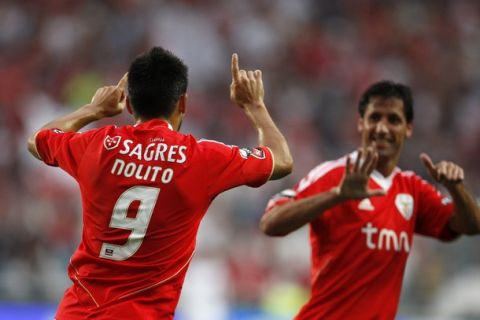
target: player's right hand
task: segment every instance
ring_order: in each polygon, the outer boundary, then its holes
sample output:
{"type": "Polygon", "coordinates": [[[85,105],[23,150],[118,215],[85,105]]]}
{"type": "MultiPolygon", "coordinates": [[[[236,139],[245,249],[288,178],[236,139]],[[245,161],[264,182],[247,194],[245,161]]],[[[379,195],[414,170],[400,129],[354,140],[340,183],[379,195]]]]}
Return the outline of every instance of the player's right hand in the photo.
{"type": "Polygon", "coordinates": [[[111,117],[116,115],[122,113],[125,108],[125,101],[126,97],[125,90],[128,74],[127,72],[121,79],[116,86],[107,86],[99,88],[95,93],[93,97],[91,102],[91,106],[95,108],[97,113],[100,118],[107,117],[111,117]]]}
{"type": "Polygon", "coordinates": [[[231,66],[232,78],[232,82],[230,88],[230,96],[231,100],[243,108],[253,105],[263,104],[264,94],[264,88],[262,78],[262,72],[259,70],[251,71],[239,70],[238,56],[235,52],[232,56],[231,66]]]}
{"type": "Polygon", "coordinates": [[[339,196],[343,199],[347,200],[352,199],[360,199],[385,195],[385,191],[382,189],[368,189],[368,183],[369,177],[375,168],[378,160],[378,154],[374,148],[370,146],[365,151],[359,148],[357,158],[354,164],[351,164],[350,156],[347,156],[344,176],[339,187],[339,196]]]}
{"type": "Polygon", "coordinates": [[[452,187],[464,181],[464,172],[463,168],[456,164],[452,162],[448,161],[441,161],[435,165],[429,155],[425,153],[421,153],[420,158],[424,164],[430,175],[438,182],[443,184],[447,189],[452,187]]]}

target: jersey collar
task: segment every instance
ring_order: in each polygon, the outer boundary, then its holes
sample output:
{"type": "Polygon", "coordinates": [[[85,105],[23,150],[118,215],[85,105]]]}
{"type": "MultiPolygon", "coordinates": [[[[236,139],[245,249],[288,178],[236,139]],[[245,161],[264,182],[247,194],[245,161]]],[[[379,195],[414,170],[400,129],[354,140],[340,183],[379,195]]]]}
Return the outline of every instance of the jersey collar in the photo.
{"type": "Polygon", "coordinates": [[[169,122],[163,119],[152,119],[141,123],[135,124],[134,127],[150,128],[163,127],[167,127],[171,130],[173,130],[173,128],[169,122]]]}
{"type": "Polygon", "coordinates": [[[386,177],[382,175],[379,171],[375,170],[371,173],[370,178],[374,180],[378,185],[382,187],[383,190],[388,191],[390,188],[392,184],[393,180],[396,175],[396,174],[400,172],[400,169],[396,166],[393,171],[390,175],[386,177]]]}

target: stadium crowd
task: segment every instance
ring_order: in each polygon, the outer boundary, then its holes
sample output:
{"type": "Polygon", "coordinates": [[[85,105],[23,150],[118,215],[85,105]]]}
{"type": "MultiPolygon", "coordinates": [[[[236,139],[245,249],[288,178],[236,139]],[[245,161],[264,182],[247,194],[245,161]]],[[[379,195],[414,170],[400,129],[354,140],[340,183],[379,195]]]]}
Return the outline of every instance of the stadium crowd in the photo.
{"type": "MultiPolygon", "coordinates": [[[[386,78],[409,84],[413,89],[415,104],[414,138],[407,143],[401,162],[402,169],[413,169],[429,179],[417,155],[425,150],[436,159],[451,159],[465,168],[467,185],[480,197],[480,125],[480,2],[472,0],[442,1],[394,1],[344,0],[340,1],[290,0],[237,1],[79,0],[5,0],[0,3],[0,242],[0,296],[1,300],[56,301],[68,284],[65,274],[66,264],[80,237],[81,204],[74,180],[36,162],[27,155],[26,136],[48,120],[88,102],[97,87],[116,82],[136,55],[154,45],[160,45],[180,55],[190,68],[188,115],[182,130],[203,138],[216,139],[238,145],[252,145],[256,136],[243,134],[249,124],[229,100],[230,54],[238,51],[242,65],[259,67],[263,70],[267,105],[290,144],[295,162],[294,172],[288,178],[268,184],[258,190],[242,189],[231,191],[216,200],[201,228],[199,246],[188,275],[180,306],[182,312],[193,319],[220,319],[232,307],[258,307],[280,316],[292,315],[307,293],[309,253],[306,230],[280,240],[266,238],[258,231],[258,222],[269,196],[297,181],[318,163],[351,151],[358,146],[355,109],[360,94],[371,82],[386,78]]],[[[480,316],[480,308],[474,297],[480,296],[480,253],[474,239],[464,238],[448,246],[418,237],[408,264],[400,313],[404,315],[447,315],[480,316]],[[459,301],[452,298],[457,289],[463,294],[459,301]]],[[[107,121],[127,125],[132,119],[127,114],[107,121]]]]}

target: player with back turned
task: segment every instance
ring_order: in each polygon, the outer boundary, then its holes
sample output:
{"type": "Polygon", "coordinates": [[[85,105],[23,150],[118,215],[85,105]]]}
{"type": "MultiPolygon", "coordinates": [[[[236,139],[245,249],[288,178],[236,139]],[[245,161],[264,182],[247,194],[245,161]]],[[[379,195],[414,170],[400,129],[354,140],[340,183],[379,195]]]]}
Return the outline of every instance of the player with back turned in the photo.
{"type": "Polygon", "coordinates": [[[455,239],[461,234],[471,235],[480,233],[480,209],[463,184],[464,174],[463,169],[452,162],[444,161],[434,164],[428,155],[422,153],[420,157],[431,176],[449,191],[451,198],[444,197],[431,185],[412,172],[400,170],[397,165],[405,140],[413,134],[413,101],[409,87],[388,81],[382,81],[371,85],[362,96],[359,105],[358,130],[361,136],[361,149],[337,160],[325,162],[316,167],[292,189],[285,190],[272,198],[260,223],[261,229],[270,236],[283,236],[306,224],[310,225],[311,259],[311,297],[294,319],[313,320],[322,319],[389,320],[395,318],[406,261],[411,248],[414,233],[432,237],[446,241],[455,239]]]}
{"type": "Polygon", "coordinates": [[[91,102],[72,113],[54,120],[46,125],[29,139],[28,146],[31,153],[49,165],[58,166],[74,177],[80,186],[83,209],[83,230],[81,243],[69,262],[68,272],[73,284],[65,293],[57,311],[56,319],[80,320],[91,319],[172,319],[180,294],[186,272],[195,250],[195,240],[199,224],[213,199],[221,192],[240,185],[260,186],[270,179],[279,179],[292,171],[292,160],[286,141],[270,117],[263,100],[264,92],[261,71],[239,70],[237,54],[232,55],[232,70],[231,99],[240,106],[257,131],[260,146],[253,148],[240,148],[209,140],[197,140],[191,135],[178,133],[187,108],[187,66],[169,51],[156,47],[136,58],[130,66],[128,74],[116,85],[98,89],[91,102]],[[136,124],[122,127],[108,126],[79,133],[80,129],[91,122],[120,114],[126,107],[133,115],[136,124]]]}

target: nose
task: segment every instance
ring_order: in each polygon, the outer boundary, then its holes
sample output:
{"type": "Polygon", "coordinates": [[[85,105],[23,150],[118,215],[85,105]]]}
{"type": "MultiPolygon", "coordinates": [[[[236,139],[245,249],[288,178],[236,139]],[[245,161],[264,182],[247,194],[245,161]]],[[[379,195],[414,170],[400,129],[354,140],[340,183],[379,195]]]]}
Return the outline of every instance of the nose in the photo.
{"type": "Polygon", "coordinates": [[[387,125],[386,120],[383,119],[376,124],[375,131],[378,134],[384,134],[388,133],[388,129],[387,125]]]}

